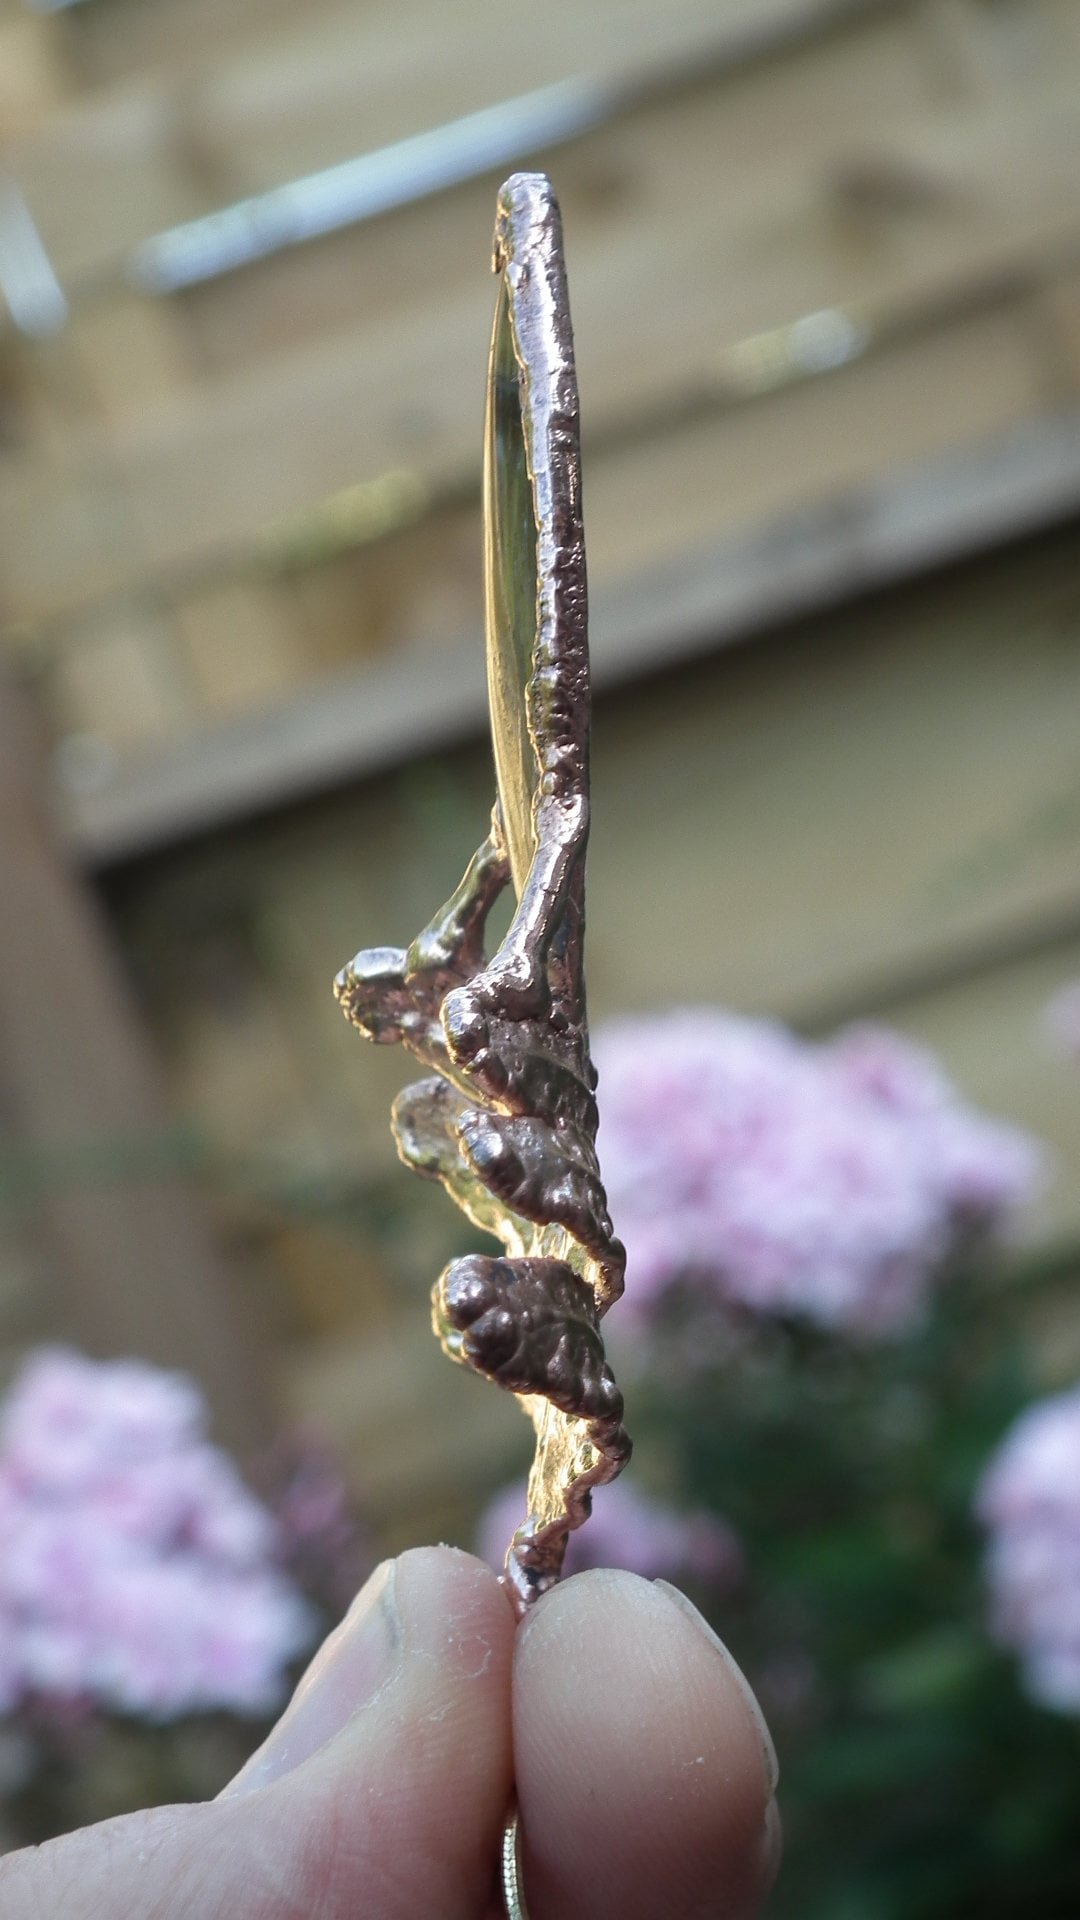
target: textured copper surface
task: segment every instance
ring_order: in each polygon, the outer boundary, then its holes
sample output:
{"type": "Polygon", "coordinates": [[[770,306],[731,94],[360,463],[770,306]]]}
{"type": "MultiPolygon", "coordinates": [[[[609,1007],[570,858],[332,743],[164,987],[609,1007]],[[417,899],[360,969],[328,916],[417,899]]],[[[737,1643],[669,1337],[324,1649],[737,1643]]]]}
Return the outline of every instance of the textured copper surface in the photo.
{"type": "Polygon", "coordinates": [[[589,687],[585,558],[581,505],[578,401],[558,206],[545,176],[519,173],[499,191],[494,260],[500,280],[489,375],[485,470],[485,553],[488,671],[498,795],[490,832],[451,899],[407,949],[364,950],[340,972],[334,987],[348,1017],[373,1042],[400,1042],[435,1073],[398,1096],[391,1118],[400,1154],[416,1171],[441,1181],[472,1222],[503,1240],[506,1258],[475,1254],[450,1263],[434,1289],[434,1327],[449,1355],[521,1396],[539,1437],[525,1519],[510,1546],[504,1578],[519,1611],[559,1578],[567,1534],[588,1516],[590,1488],[615,1476],[630,1453],[621,1396],[605,1360],[599,1320],[623,1288],[624,1250],[613,1234],[596,1157],[596,1077],[589,1053],[583,972],[584,867],[589,821],[589,687]],[[483,932],[492,904],[512,881],[518,902],[507,936],[489,961],[483,932]]]}

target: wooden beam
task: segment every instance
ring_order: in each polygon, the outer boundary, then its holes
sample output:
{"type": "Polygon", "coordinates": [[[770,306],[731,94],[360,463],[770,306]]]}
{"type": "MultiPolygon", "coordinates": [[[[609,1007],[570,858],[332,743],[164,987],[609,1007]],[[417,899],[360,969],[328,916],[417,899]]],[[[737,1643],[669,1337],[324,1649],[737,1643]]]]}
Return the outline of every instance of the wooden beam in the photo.
{"type": "MultiPolygon", "coordinates": [[[[572,80],[597,93],[594,124],[675,80],[728,75],[768,56],[793,54],[823,36],[911,9],[913,0],[724,0],[671,0],[662,8],[627,6],[624,0],[546,0],[543,34],[537,34],[532,0],[504,0],[497,35],[485,8],[412,0],[406,25],[399,14],[358,20],[355,5],[303,11],[288,30],[247,36],[241,50],[222,48],[222,23],[205,36],[202,63],[190,27],[173,68],[96,94],[54,114],[49,126],[11,144],[8,160],[40,219],[45,242],[65,284],[94,293],[150,235],[278,186],[362,154],[376,159],[383,182],[413,173],[398,144],[419,135],[436,141],[455,120],[491,108],[511,95],[572,80]],[[528,47],[528,63],[507,62],[508,46],[528,47]]],[[[555,122],[545,133],[533,126],[531,149],[511,145],[472,172],[509,168],[558,139],[555,122]]],[[[425,196],[420,187],[390,196],[400,204],[425,196]]]]}
{"type": "Polygon", "coordinates": [[[4,906],[0,948],[0,1058],[9,1132],[24,1157],[24,1177],[15,1201],[38,1251],[52,1297],[43,1315],[53,1334],[103,1356],[137,1355],[194,1373],[208,1394],[218,1435],[241,1451],[266,1436],[270,1418],[260,1327],[245,1323],[192,1181],[178,1161],[174,1131],[157,1078],[151,1047],[91,890],[62,854],[46,810],[45,784],[33,710],[21,690],[0,680],[0,896],[4,906]]]}
{"type": "MultiPolygon", "coordinates": [[[[1080,510],[1080,409],[1021,425],[992,438],[702,544],[643,576],[609,584],[594,596],[592,642],[595,682],[600,689],[737,642],[770,625],[1067,518],[1080,510]]],[[[60,795],[61,817],[68,842],[84,862],[101,867],[362,776],[482,731],[487,721],[481,650],[476,635],[460,634],[343,674],[259,713],[195,732],[119,768],[95,790],[60,795]]]]}
{"type": "MultiPolygon", "coordinates": [[[[707,113],[641,116],[612,144],[600,137],[583,144],[566,180],[568,208],[579,205],[582,252],[572,260],[574,314],[588,433],[659,436],[663,413],[696,391],[707,398],[728,379],[745,392],[779,332],[805,321],[807,378],[814,378],[814,327],[824,307],[875,355],[880,336],[922,324],[929,335],[945,310],[1016,306],[1034,387],[1041,353],[1023,301],[1075,259],[1079,234],[1065,155],[1080,156],[1080,118],[1073,87],[1018,108],[1005,125],[995,112],[904,119],[872,138],[863,126],[830,156],[806,155],[796,167],[774,160],[760,185],[726,191],[704,224],[684,183],[725,160],[714,155],[719,100],[706,96],[707,113]],[[644,220],[638,185],[588,232],[588,168],[620,178],[630,143],[650,209],[644,220]],[[901,194],[903,219],[889,214],[889,192],[901,194]]],[[[299,346],[280,357],[258,346],[262,306],[277,307],[282,284],[235,285],[232,321],[243,359],[209,382],[181,381],[177,341],[137,342],[128,310],[108,356],[105,326],[88,343],[80,321],[39,362],[98,360],[102,392],[165,383],[161,405],[126,404],[114,420],[74,419],[57,401],[54,433],[0,461],[0,621],[27,637],[59,630],[132,595],[174,601],[202,578],[257,563],[268,531],[328,495],[406,475],[414,489],[433,496],[478,466],[477,407],[492,296],[480,263],[491,214],[486,184],[470,209],[385,221],[347,268],[357,287],[348,322],[313,340],[297,317],[299,346]]],[[[972,405],[993,405],[995,379],[972,357],[963,384],[972,405]]],[[[866,429],[887,466],[904,451],[866,429]]]]}

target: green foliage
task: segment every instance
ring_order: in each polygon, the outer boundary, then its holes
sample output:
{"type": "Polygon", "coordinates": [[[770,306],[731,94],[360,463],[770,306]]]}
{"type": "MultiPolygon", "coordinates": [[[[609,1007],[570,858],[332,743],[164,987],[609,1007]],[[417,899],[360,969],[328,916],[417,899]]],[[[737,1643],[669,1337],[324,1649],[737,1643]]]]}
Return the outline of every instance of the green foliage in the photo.
{"type": "Polygon", "coordinates": [[[1001,1434],[1035,1392],[1024,1373],[1002,1296],[959,1278],[943,1290],[934,1319],[902,1342],[856,1346],[803,1327],[730,1320],[702,1322],[700,1304],[673,1299],[631,1396],[639,1453],[662,1452],[681,1498],[723,1512],[742,1533],[751,1571],[744,1592],[714,1620],[759,1690],[776,1733],[787,1860],[770,1911],[779,1920],[1012,1920],[1030,1913],[1047,1920],[1076,1920],[1080,1912],[1080,1734],[1076,1722],[1041,1710],[1024,1699],[1013,1664],[994,1650],[985,1629],[980,1538],[970,1509],[977,1480],[1001,1434]]]}

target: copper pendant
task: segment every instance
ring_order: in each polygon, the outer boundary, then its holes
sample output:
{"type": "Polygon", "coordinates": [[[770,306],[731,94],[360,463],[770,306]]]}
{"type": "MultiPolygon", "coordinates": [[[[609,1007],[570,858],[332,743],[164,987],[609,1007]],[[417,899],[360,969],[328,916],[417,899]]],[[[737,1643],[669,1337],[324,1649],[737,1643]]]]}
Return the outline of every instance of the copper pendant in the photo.
{"type": "Polygon", "coordinates": [[[499,283],[488,376],[484,480],[484,539],[488,681],[498,797],[489,833],[452,898],[407,949],[365,949],[338,974],[334,989],[348,1017],[373,1042],[402,1042],[434,1075],[403,1090],[393,1105],[392,1124],[401,1157],[418,1172],[439,1180],[472,1221],[503,1241],[505,1258],[475,1254],[450,1262],[434,1288],[434,1326],[447,1354],[521,1396],[538,1434],[526,1516],[509,1546],[504,1580],[518,1613],[559,1579],[568,1534],[588,1517],[591,1488],[615,1477],[630,1454],[621,1397],[605,1358],[599,1320],[623,1289],[624,1250],[613,1234],[596,1158],[596,1076],[589,1053],[583,969],[585,855],[589,824],[589,680],[585,554],[581,507],[579,412],[559,208],[543,174],[513,174],[499,192],[493,257],[499,283]],[[491,905],[509,883],[518,901],[507,937],[488,961],[483,931],[491,905]]]}

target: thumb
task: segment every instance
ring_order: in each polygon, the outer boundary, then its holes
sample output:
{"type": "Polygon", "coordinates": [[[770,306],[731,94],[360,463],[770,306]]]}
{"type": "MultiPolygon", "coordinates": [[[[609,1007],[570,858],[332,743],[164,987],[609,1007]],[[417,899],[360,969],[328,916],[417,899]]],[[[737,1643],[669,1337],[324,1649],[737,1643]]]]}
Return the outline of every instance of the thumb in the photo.
{"type": "Polygon", "coordinates": [[[45,1913],[89,1920],[294,1920],[299,1912],[323,1920],[412,1920],[417,1913],[437,1912],[443,1920],[474,1920],[487,1909],[511,1781],[510,1678],[514,1618],[491,1572],[469,1556],[444,1548],[414,1550],[380,1566],[305,1675],[285,1713],[256,1754],[216,1802],[132,1814],[0,1860],[0,1908],[5,1920],[38,1920],[45,1913]]]}

